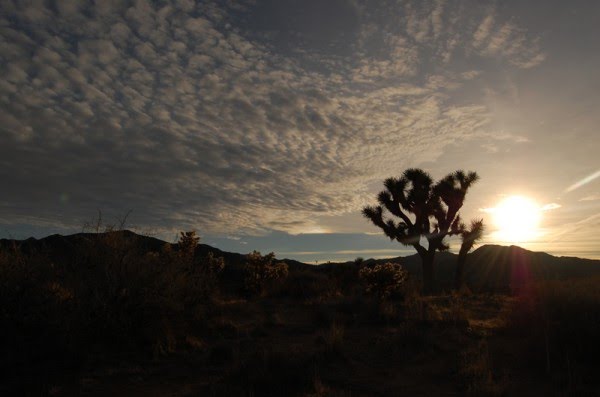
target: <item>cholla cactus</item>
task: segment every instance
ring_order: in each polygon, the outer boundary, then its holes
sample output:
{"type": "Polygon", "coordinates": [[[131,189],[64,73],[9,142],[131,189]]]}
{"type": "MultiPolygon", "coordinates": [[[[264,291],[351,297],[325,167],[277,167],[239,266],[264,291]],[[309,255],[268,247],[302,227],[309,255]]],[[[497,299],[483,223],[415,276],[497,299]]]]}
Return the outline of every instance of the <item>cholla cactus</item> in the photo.
{"type": "Polygon", "coordinates": [[[202,264],[206,270],[212,274],[218,274],[223,270],[225,266],[225,260],[221,257],[217,257],[210,251],[204,259],[202,264]]]}
{"type": "Polygon", "coordinates": [[[185,232],[181,231],[180,234],[179,240],[178,242],[179,250],[183,255],[193,257],[196,248],[201,238],[196,235],[196,231],[191,231],[185,232]]]}
{"type": "Polygon", "coordinates": [[[180,232],[177,251],[173,252],[168,244],[163,250],[163,256],[173,265],[174,277],[181,278],[173,285],[178,285],[178,293],[184,296],[182,299],[188,304],[195,304],[215,294],[218,289],[218,279],[219,275],[225,266],[224,258],[216,257],[211,251],[205,256],[195,256],[197,246],[200,240],[195,231],[188,232],[180,232]]]}
{"type": "Polygon", "coordinates": [[[371,268],[370,267],[366,267],[360,270],[359,276],[366,284],[366,292],[376,296],[382,300],[401,294],[402,288],[408,277],[408,273],[400,264],[388,262],[384,264],[379,264],[371,268]]]}
{"type": "Polygon", "coordinates": [[[278,280],[287,278],[288,274],[288,266],[285,262],[277,263],[273,263],[274,257],[274,253],[270,253],[264,256],[262,256],[259,251],[254,251],[246,256],[246,268],[245,266],[246,275],[244,280],[246,289],[249,293],[259,295],[263,293],[268,283],[278,280]]]}

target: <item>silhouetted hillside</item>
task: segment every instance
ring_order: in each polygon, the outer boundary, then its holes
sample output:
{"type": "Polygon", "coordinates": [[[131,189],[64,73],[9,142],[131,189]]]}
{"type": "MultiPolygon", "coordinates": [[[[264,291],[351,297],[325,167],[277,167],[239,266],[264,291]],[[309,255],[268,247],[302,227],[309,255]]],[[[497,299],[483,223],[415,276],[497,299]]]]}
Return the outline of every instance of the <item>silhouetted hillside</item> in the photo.
{"type": "MultiPolygon", "coordinates": [[[[542,252],[533,252],[517,246],[483,245],[468,255],[466,274],[469,285],[485,289],[501,290],[509,288],[516,289],[533,281],[544,280],[557,280],[588,277],[600,275],[600,260],[595,260],[572,257],[558,257],[542,252]]],[[[436,253],[436,280],[439,287],[451,287],[454,280],[456,261],[457,255],[449,252],[436,253]]],[[[378,264],[388,262],[400,263],[413,275],[421,278],[421,260],[418,254],[408,256],[382,259],[371,259],[365,260],[364,264],[378,264]]],[[[334,266],[337,264],[330,264],[322,266],[334,266]]]]}
{"type": "Polygon", "coordinates": [[[469,278],[473,283],[495,288],[502,288],[508,285],[512,288],[518,288],[533,280],[562,280],[576,278],[591,277],[600,274],[600,261],[571,257],[556,257],[543,252],[533,252],[517,246],[510,246],[486,245],[479,248],[469,255],[468,261],[469,271],[469,278]]]}
{"type": "MultiPolygon", "coordinates": [[[[54,261],[69,261],[81,258],[92,244],[108,233],[79,233],[65,236],[56,234],[39,239],[31,238],[24,240],[0,239],[0,248],[18,247],[20,251],[26,254],[39,253],[46,255],[54,261]]],[[[167,246],[176,251],[179,246],[153,237],[140,235],[128,230],[108,232],[121,240],[132,244],[127,244],[127,248],[135,247],[136,253],[141,255],[151,252],[159,252],[167,246]]],[[[222,257],[228,265],[236,266],[242,264],[244,260],[245,254],[227,252],[205,244],[199,244],[196,248],[196,255],[204,256],[211,252],[215,257],[222,257]]],[[[290,266],[302,267],[311,266],[301,262],[289,259],[280,259],[275,262],[285,261],[290,266]]]]}
{"type": "MultiPolygon", "coordinates": [[[[469,286],[482,289],[502,290],[519,288],[535,280],[555,280],[586,277],[600,275],[600,261],[571,257],[557,257],[541,252],[533,252],[517,246],[483,245],[468,255],[466,275],[469,286]]],[[[38,252],[46,255],[54,261],[70,262],[84,258],[88,248],[104,233],[80,233],[66,236],[56,234],[40,239],[31,238],[24,240],[16,240],[0,239],[0,247],[17,246],[24,253],[38,252]]],[[[137,254],[143,255],[148,252],[160,252],[166,245],[177,251],[177,244],[172,244],[153,237],[143,236],[127,230],[113,232],[123,239],[132,243],[127,247],[135,247],[137,254]]],[[[456,254],[443,252],[436,255],[436,282],[438,287],[445,288],[452,286],[456,263],[456,254]]],[[[382,259],[367,259],[364,264],[376,264],[388,262],[401,263],[413,277],[421,278],[421,259],[415,254],[411,256],[382,259]]],[[[210,253],[217,257],[222,257],[226,263],[235,268],[243,263],[245,255],[238,253],[227,252],[205,244],[199,244],[196,249],[196,255],[205,256],[210,253]]],[[[323,270],[341,265],[352,266],[354,262],[324,264],[316,266],[289,259],[280,259],[275,262],[285,261],[292,269],[323,270]]]]}

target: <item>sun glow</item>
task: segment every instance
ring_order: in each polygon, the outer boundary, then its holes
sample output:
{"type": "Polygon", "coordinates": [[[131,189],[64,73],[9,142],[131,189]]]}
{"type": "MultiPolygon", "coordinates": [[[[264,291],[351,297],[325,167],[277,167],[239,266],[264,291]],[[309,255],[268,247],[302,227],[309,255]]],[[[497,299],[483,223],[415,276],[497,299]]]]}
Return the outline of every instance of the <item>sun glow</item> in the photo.
{"type": "Polygon", "coordinates": [[[498,229],[494,236],[496,240],[506,242],[517,243],[530,242],[540,235],[538,227],[541,219],[541,208],[532,200],[528,198],[520,196],[510,196],[498,204],[495,208],[491,209],[494,221],[498,229]]]}

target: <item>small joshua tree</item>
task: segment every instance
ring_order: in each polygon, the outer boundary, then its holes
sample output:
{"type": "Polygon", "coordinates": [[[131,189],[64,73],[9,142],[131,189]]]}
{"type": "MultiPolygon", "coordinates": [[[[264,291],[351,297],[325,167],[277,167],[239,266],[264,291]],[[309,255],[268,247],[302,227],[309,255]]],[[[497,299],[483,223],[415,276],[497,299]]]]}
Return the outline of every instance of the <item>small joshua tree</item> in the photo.
{"type": "Polygon", "coordinates": [[[463,224],[462,226],[462,230],[460,234],[461,240],[461,245],[457,259],[457,265],[455,279],[455,286],[456,290],[460,290],[464,283],[464,277],[467,254],[472,248],[483,236],[485,228],[484,229],[483,219],[478,219],[471,222],[470,228],[467,229],[463,224]]]}
{"type": "Polygon", "coordinates": [[[434,257],[436,251],[446,251],[449,247],[444,240],[448,236],[460,234],[464,228],[459,214],[468,190],[479,178],[475,172],[456,171],[446,176],[435,184],[430,175],[421,169],[407,169],[400,178],[389,178],[384,181],[385,190],[381,191],[377,198],[379,205],[375,206],[368,206],[363,209],[363,215],[382,230],[391,240],[395,240],[405,245],[413,246],[421,258],[423,270],[423,287],[425,292],[432,293],[434,285],[434,257]],[[386,211],[398,220],[384,218],[384,211],[386,211]],[[421,244],[422,239],[427,240],[427,247],[421,244]]]}

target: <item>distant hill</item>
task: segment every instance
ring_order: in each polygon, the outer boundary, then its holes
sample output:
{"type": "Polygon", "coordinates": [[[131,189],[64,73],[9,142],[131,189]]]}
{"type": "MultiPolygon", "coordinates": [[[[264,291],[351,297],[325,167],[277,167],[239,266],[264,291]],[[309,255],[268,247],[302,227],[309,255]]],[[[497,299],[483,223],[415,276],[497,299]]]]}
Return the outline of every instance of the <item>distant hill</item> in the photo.
{"type": "MultiPolygon", "coordinates": [[[[595,260],[572,257],[558,257],[542,252],[530,251],[517,246],[483,245],[467,255],[467,262],[466,277],[469,284],[486,289],[500,290],[520,288],[532,280],[542,280],[569,279],[585,277],[600,276],[600,260],[595,260]]],[[[436,253],[435,263],[437,284],[442,287],[450,287],[453,283],[457,255],[449,252],[436,253]]],[[[393,262],[402,264],[410,273],[419,277],[421,276],[421,260],[418,254],[408,256],[385,259],[367,259],[366,263],[378,263],[393,262]]]]}
{"type": "MultiPolygon", "coordinates": [[[[0,239],[0,249],[4,248],[17,247],[22,253],[31,253],[35,252],[42,253],[49,256],[53,261],[68,260],[72,260],[85,251],[87,247],[99,238],[106,236],[106,233],[80,233],[65,236],[57,234],[51,235],[40,239],[30,238],[24,240],[4,239],[0,239]]],[[[141,254],[149,252],[160,252],[165,246],[169,246],[176,251],[179,245],[171,243],[152,237],[140,235],[128,230],[108,232],[131,243],[131,246],[136,248],[137,252],[141,254]]],[[[198,244],[196,250],[196,254],[200,256],[205,256],[210,253],[217,257],[223,257],[228,264],[235,265],[239,265],[243,263],[245,254],[227,252],[205,244],[198,244]]],[[[290,259],[282,259],[276,261],[284,261],[292,266],[306,267],[310,265],[290,259]]]]}
{"type": "MultiPolygon", "coordinates": [[[[487,290],[502,290],[520,288],[534,280],[570,279],[583,277],[600,276],[600,260],[594,260],[571,257],[557,257],[541,252],[534,252],[515,246],[483,245],[468,255],[466,275],[468,283],[472,286],[487,290]]],[[[54,261],[76,261],[94,241],[105,234],[101,233],[80,233],[64,236],[56,234],[40,239],[31,238],[24,240],[16,240],[0,239],[0,248],[16,247],[24,253],[38,252],[48,256],[54,261]]],[[[151,237],[139,235],[130,231],[117,231],[118,237],[130,242],[139,254],[150,252],[157,252],[167,246],[177,251],[177,244],[173,244],[151,237]]],[[[448,252],[436,253],[436,278],[438,286],[443,288],[450,287],[453,283],[456,260],[456,255],[448,252]]],[[[421,277],[421,261],[418,254],[408,256],[384,259],[366,259],[364,264],[391,262],[401,263],[414,277],[421,277]]],[[[197,255],[204,256],[210,253],[218,257],[223,257],[226,262],[234,267],[243,264],[244,254],[223,251],[205,244],[198,244],[197,255]]],[[[289,259],[279,259],[290,265],[290,270],[297,269],[312,271],[324,270],[337,266],[354,266],[354,262],[330,263],[316,266],[289,259]]]]}

